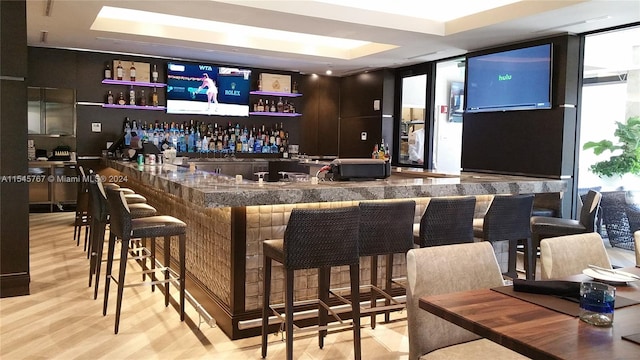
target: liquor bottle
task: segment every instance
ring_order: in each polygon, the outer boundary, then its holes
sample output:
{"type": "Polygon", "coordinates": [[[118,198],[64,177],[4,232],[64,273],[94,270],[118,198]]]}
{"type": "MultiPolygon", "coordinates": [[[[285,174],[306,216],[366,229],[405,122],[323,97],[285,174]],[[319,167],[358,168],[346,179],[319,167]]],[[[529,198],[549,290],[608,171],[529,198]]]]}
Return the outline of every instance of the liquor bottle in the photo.
{"type": "Polygon", "coordinates": [[[112,75],[110,65],[108,62],[104,71],[104,79],[112,79],[112,75]]]}
{"type": "Polygon", "coordinates": [[[135,91],[133,87],[134,86],[131,86],[129,92],[129,105],[134,105],[136,104],[135,91]]]}
{"type": "Polygon", "coordinates": [[[276,110],[276,106],[275,101],[272,101],[271,104],[270,110],[268,111],[272,112],[276,112],[277,108],[276,110]]]}
{"type": "Polygon", "coordinates": [[[269,112],[270,110],[269,104],[269,100],[267,99],[266,98],[265,103],[264,112],[269,112]]]}
{"type": "Polygon", "coordinates": [[[124,131],[125,134],[124,139],[124,143],[127,147],[131,145],[131,129],[130,125],[129,120],[128,118],[125,118],[124,131]]]}
{"type": "Polygon", "coordinates": [[[114,97],[111,90],[109,90],[107,96],[107,104],[113,104],[114,102],[114,97]]]}
{"type": "Polygon", "coordinates": [[[282,100],[282,97],[280,97],[278,102],[277,105],[277,112],[282,113],[284,112],[284,104],[282,100]]]}
{"type": "Polygon", "coordinates": [[[116,74],[117,80],[122,80],[124,75],[124,71],[122,65],[121,66],[121,61],[118,61],[118,64],[116,70],[116,74]]]}
{"type": "Polygon", "coordinates": [[[298,86],[297,82],[294,81],[293,84],[292,93],[296,93],[297,95],[298,91],[298,86]]]}
{"type": "Polygon", "coordinates": [[[124,98],[123,92],[120,92],[118,100],[118,105],[125,105],[126,103],[125,96],[124,98]]]}
{"type": "Polygon", "coordinates": [[[385,159],[385,153],[384,140],[383,138],[378,149],[378,158],[381,159],[385,159]]]}
{"type": "Polygon", "coordinates": [[[158,105],[158,96],[156,88],[154,88],[152,95],[152,105],[155,107],[159,106],[158,105]]]}
{"type": "Polygon", "coordinates": [[[140,99],[140,106],[145,106],[147,105],[147,101],[146,96],[144,90],[141,90],[140,99]]]}
{"type": "Polygon", "coordinates": [[[260,98],[258,102],[257,109],[258,112],[263,112],[264,110],[264,104],[262,99],[260,98]]]}
{"type": "Polygon", "coordinates": [[[135,62],[131,62],[131,66],[129,70],[130,74],[130,81],[136,81],[136,69],[134,63],[135,62]]]}
{"type": "Polygon", "coordinates": [[[154,83],[158,82],[158,74],[157,67],[154,63],[153,67],[152,76],[152,82],[154,82],[154,83]]]}

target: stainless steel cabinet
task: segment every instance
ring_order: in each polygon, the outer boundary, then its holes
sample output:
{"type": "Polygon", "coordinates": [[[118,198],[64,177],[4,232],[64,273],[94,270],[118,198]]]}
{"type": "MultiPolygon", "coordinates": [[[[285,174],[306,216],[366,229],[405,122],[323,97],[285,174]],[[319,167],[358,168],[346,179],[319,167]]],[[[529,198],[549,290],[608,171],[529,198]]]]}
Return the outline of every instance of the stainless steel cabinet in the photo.
{"type": "Polygon", "coordinates": [[[77,199],[78,179],[76,176],[76,165],[68,162],[29,162],[29,175],[33,176],[29,184],[29,199],[30,205],[49,205],[50,211],[56,206],[62,209],[64,204],[75,204],[77,199]]]}

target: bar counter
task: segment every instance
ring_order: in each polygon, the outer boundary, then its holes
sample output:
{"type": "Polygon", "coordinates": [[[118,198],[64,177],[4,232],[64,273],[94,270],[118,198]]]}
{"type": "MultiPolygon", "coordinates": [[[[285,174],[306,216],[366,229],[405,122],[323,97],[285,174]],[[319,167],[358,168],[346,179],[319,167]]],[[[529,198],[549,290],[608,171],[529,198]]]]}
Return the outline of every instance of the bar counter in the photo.
{"type": "MultiPolygon", "coordinates": [[[[234,177],[172,165],[143,165],[106,159],[104,174],[117,173],[126,186],[147,197],[149,203],[162,214],[175,216],[187,223],[187,289],[216,320],[221,329],[232,339],[236,339],[260,334],[260,327],[238,327],[241,321],[261,318],[262,288],[262,240],[282,238],[290,212],[294,207],[321,208],[357,205],[360,201],[371,200],[411,199],[416,201],[415,223],[419,223],[420,217],[431,197],[474,195],[478,198],[486,198],[496,194],[563,193],[567,186],[564,180],[474,173],[463,173],[458,176],[444,176],[440,174],[395,172],[388,179],[371,181],[320,181],[317,185],[310,182],[259,182],[245,179],[239,181],[234,177]]],[[[295,300],[313,299],[317,293],[317,273],[314,269],[295,272],[295,300]]],[[[281,266],[275,266],[272,275],[272,303],[283,303],[284,275],[281,266]]],[[[332,272],[331,287],[348,287],[349,279],[348,268],[333,268],[332,272]]],[[[369,259],[361,259],[361,283],[366,284],[369,280],[369,259]]],[[[401,275],[405,272],[403,255],[394,260],[394,275],[401,275]]],[[[172,258],[177,258],[177,243],[171,243],[172,258]]],[[[384,262],[380,262],[379,276],[385,273],[384,262]]]]}

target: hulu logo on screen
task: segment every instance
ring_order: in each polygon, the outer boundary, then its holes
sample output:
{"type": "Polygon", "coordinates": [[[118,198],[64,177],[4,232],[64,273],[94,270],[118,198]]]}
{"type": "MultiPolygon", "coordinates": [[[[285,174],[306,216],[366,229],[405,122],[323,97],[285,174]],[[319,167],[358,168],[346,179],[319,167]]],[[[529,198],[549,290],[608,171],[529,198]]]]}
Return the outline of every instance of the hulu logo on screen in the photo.
{"type": "Polygon", "coordinates": [[[512,79],[512,75],[508,74],[502,75],[499,74],[498,76],[498,80],[501,81],[507,81],[512,79]]]}

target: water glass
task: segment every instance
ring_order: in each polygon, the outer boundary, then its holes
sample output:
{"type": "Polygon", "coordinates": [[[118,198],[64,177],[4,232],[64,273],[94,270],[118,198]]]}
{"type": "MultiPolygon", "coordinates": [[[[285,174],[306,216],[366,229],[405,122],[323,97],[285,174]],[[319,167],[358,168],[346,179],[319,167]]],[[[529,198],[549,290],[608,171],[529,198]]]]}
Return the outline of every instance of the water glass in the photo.
{"type": "Polygon", "coordinates": [[[585,322],[597,326],[611,326],[613,322],[615,297],[615,287],[602,283],[590,281],[581,282],[580,293],[580,319],[585,322]]]}

